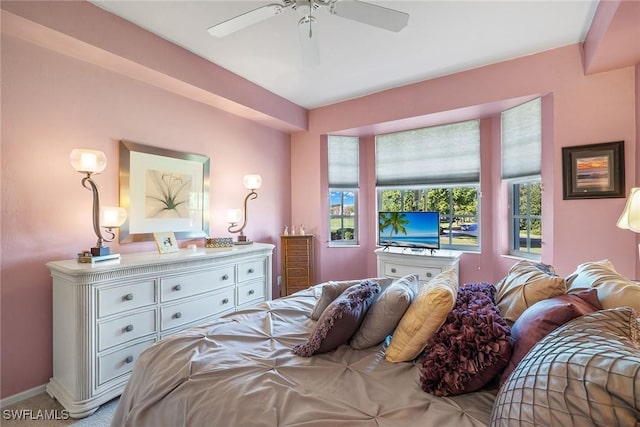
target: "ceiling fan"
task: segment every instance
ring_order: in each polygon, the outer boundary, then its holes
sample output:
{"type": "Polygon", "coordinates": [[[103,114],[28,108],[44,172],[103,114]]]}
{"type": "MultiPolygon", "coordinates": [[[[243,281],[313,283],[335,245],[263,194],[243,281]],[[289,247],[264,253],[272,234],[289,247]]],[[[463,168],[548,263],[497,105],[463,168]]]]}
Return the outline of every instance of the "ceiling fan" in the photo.
{"type": "Polygon", "coordinates": [[[298,24],[308,37],[312,39],[312,27],[315,22],[314,11],[321,8],[328,8],[330,13],[335,15],[394,32],[399,32],[407,25],[409,16],[407,13],[361,1],[353,0],[282,0],[282,3],[268,4],[234,17],[212,26],[207,30],[212,36],[223,37],[281,13],[286,9],[293,9],[299,12],[302,16],[298,24]],[[308,25],[308,33],[305,31],[308,25]]]}

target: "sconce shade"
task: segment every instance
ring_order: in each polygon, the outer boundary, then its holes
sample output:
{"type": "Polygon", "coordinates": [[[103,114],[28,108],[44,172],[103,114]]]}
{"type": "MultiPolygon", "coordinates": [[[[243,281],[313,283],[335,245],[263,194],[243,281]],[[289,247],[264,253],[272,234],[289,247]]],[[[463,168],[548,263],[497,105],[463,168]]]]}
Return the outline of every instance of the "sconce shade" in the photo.
{"type": "Polygon", "coordinates": [[[262,184],[262,180],[260,175],[253,174],[251,175],[245,175],[243,179],[244,184],[245,188],[249,189],[250,190],[255,190],[260,188],[262,184]]]}
{"type": "Polygon", "coordinates": [[[119,207],[102,207],[101,212],[100,226],[107,228],[113,228],[120,227],[126,220],[127,216],[126,209],[119,207]]]}
{"type": "Polygon", "coordinates": [[[616,224],[619,228],[628,229],[637,233],[640,233],[640,187],[636,187],[631,189],[624,209],[616,224]]]}
{"type": "Polygon", "coordinates": [[[236,224],[240,222],[242,218],[242,213],[240,209],[232,209],[227,212],[227,222],[229,223],[236,224]]]}
{"type": "Polygon", "coordinates": [[[73,168],[77,171],[82,173],[97,174],[102,172],[106,167],[106,155],[101,151],[86,149],[72,149],[70,156],[70,161],[73,168]]]}

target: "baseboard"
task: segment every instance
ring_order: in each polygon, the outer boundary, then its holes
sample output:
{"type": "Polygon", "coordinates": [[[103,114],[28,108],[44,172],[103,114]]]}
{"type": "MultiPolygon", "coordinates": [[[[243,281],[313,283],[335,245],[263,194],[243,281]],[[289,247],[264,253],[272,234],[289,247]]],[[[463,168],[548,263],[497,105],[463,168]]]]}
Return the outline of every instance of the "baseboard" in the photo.
{"type": "Polygon", "coordinates": [[[16,394],[0,400],[0,408],[4,408],[15,404],[40,394],[45,393],[46,389],[46,385],[44,384],[33,388],[16,394]]]}

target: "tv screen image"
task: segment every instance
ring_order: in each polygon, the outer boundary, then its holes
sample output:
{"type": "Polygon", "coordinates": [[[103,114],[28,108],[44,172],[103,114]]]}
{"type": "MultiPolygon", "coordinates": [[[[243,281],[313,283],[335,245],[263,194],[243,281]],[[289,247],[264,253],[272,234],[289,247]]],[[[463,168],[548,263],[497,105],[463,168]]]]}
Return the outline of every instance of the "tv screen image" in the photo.
{"type": "Polygon", "coordinates": [[[439,212],[415,212],[379,212],[378,217],[379,230],[378,241],[380,246],[389,246],[435,250],[440,248],[440,235],[439,212]]]}

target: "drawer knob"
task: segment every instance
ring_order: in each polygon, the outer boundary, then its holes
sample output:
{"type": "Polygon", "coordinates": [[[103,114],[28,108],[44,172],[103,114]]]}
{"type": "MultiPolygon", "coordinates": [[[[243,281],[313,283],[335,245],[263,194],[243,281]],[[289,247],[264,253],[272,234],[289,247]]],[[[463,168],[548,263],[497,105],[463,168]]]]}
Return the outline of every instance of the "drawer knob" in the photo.
{"type": "Polygon", "coordinates": [[[251,295],[255,293],[255,291],[256,290],[252,289],[250,290],[249,290],[248,294],[251,295]]]}
{"type": "Polygon", "coordinates": [[[175,291],[180,291],[182,288],[181,284],[178,284],[174,286],[173,289],[175,291]]]}
{"type": "Polygon", "coordinates": [[[391,268],[391,272],[394,273],[396,273],[396,268],[391,268]]]}
{"type": "Polygon", "coordinates": [[[222,301],[222,304],[227,304],[229,303],[229,299],[228,298],[224,298],[222,301]]]}
{"type": "Polygon", "coordinates": [[[226,275],[223,275],[221,279],[224,281],[229,279],[229,275],[228,274],[224,274],[226,275]]]}
{"type": "Polygon", "coordinates": [[[432,277],[432,273],[431,272],[427,272],[426,275],[428,277],[432,277]]]}
{"type": "Polygon", "coordinates": [[[182,315],[181,312],[176,312],[178,313],[175,313],[173,317],[177,319],[180,318],[181,318],[182,315]]]}
{"type": "Polygon", "coordinates": [[[130,293],[126,295],[122,298],[125,299],[123,300],[130,301],[134,299],[134,295],[130,293]]]}
{"type": "Polygon", "coordinates": [[[254,269],[253,268],[249,268],[251,269],[248,269],[248,273],[250,274],[254,273],[254,269]]]}
{"type": "Polygon", "coordinates": [[[128,364],[132,363],[134,358],[132,357],[134,356],[129,356],[125,359],[125,363],[128,364]]]}
{"type": "Polygon", "coordinates": [[[124,333],[125,332],[129,332],[133,331],[134,328],[133,325],[130,324],[123,328],[124,333]]]}

